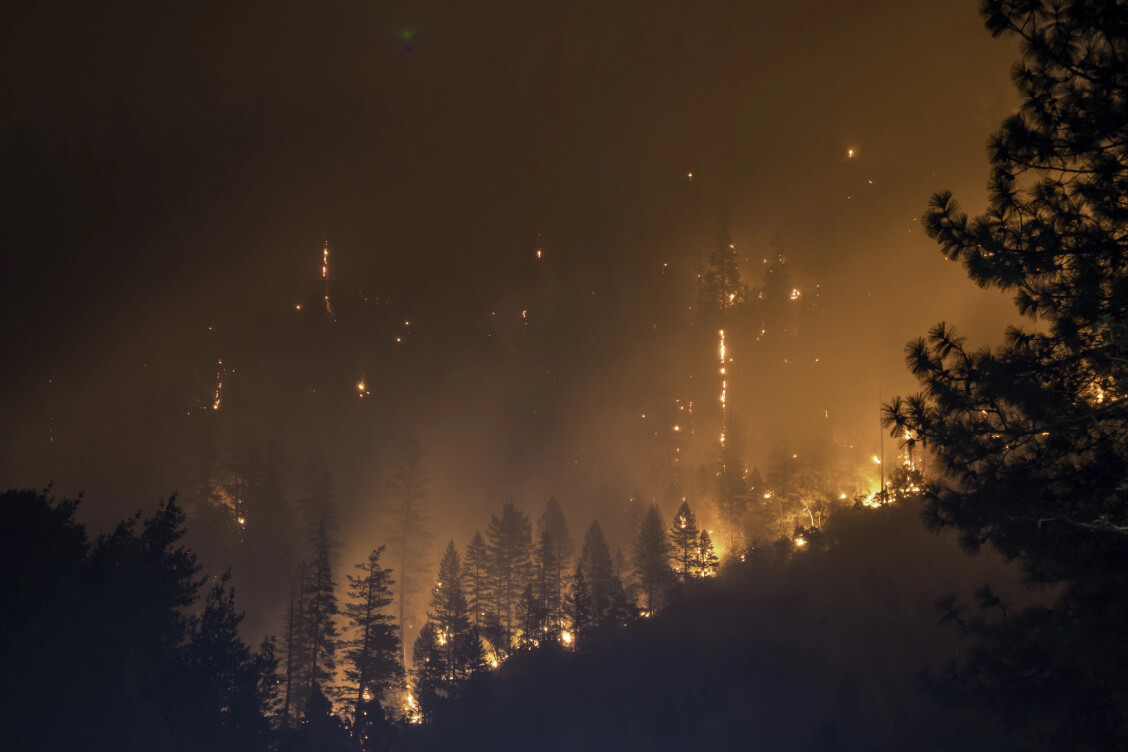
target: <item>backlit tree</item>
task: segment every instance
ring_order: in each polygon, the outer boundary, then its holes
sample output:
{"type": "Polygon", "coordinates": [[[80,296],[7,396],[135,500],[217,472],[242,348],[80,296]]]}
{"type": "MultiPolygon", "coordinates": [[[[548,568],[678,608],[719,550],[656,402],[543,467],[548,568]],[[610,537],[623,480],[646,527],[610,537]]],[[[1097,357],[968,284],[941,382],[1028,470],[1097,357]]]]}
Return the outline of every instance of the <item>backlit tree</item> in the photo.
{"type": "Polygon", "coordinates": [[[986,0],[983,11],[990,33],[1018,39],[1023,52],[1013,77],[1024,102],[991,139],[990,202],[985,214],[969,219],[947,191],[935,195],[924,225],[949,259],[961,262],[975,284],[1012,292],[1019,313],[1038,325],[1008,328],[1002,346],[974,350],[946,323],[907,347],[907,362],[924,391],[886,405],[884,419],[895,437],[909,436],[933,452],[940,475],[925,488],[925,521],[932,528],[954,527],[969,551],[988,545],[1022,564],[1031,580],[1060,587],[1054,606],[1006,616],[997,597],[980,598],[986,614],[967,622],[949,602],[946,615],[969,626],[981,637],[968,660],[955,668],[950,680],[967,700],[993,706],[1032,744],[1074,749],[1124,747],[1128,736],[1128,653],[1122,646],[1128,627],[1128,340],[1128,4],[1120,0],[986,0]]]}

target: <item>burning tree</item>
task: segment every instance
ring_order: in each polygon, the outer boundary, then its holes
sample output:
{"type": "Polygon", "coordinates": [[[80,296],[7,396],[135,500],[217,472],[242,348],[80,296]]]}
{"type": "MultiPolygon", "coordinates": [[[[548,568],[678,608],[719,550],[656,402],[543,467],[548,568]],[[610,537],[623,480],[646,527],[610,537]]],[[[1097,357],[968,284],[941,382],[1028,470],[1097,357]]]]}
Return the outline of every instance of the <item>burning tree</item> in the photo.
{"type": "Polygon", "coordinates": [[[969,622],[949,601],[945,615],[971,628],[981,638],[967,662],[954,668],[950,680],[969,700],[990,704],[1034,743],[1066,748],[1123,746],[1128,736],[1128,654],[1122,645],[1128,626],[1128,404],[1123,397],[1128,361],[1128,4],[1120,0],[1033,1],[987,0],[982,6],[990,33],[1018,38],[1024,54],[1013,74],[1024,104],[991,139],[990,204],[985,214],[969,220],[947,191],[934,196],[925,227],[949,259],[961,261],[976,284],[1013,292],[1018,312],[1040,326],[1008,329],[1001,347],[974,350],[945,323],[907,347],[907,361],[924,392],[886,405],[883,419],[896,436],[912,435],[930,448],[944,477],[925,487],[925,522],[933,528],[955,527],[969,552],[985,544],[1022,563],[1031,580],[1062,587],[1054,606],[1006,616],[997,597],[980,598],[984,613],[969,622]]]}
{"type": "Polygon", "coordinates": [[[463,573],[461,559],[452,540],[445,551],[439,567],[438,578],[432,589],[431,608],[428,618],[414,645],[415,682],[416,693],[425,711],[432,712],[436,698],[452,696],[471,673],[484,665],[481,642],[477,631],[470,622],[469,610],[463,589],[463,573]]]}
{"type": "Polygon", "coordinates": [[[687,503],[683,502],[675,515],[672,526],[669,532],[671,556],[675,572],[679,574],[683,583],[688,581],[692,576],[694,569],[699,535],[695,516],[687,503]]]}

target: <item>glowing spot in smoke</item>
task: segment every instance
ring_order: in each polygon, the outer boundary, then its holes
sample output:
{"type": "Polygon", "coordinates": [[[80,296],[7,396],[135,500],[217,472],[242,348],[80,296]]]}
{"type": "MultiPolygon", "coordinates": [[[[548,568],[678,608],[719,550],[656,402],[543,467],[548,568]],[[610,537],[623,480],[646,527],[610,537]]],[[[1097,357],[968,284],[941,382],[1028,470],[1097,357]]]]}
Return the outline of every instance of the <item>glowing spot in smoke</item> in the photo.
{"type": "Polygon", "coordinates": [[[329,254],[328,241],[325,241],[323,252],[322,269],[321,269],[324,286],[324,300],[326,315],[333,319],[334,315],[329,294],[329,281],[328,277],[329,265],[329,254]]]}
{"type": "Polygon", "coordinates": [[[217,364],[217,368],[216,385],[213,402],[213,410],[218,411],[221,405],[223,384],[223,368],[222,359],[218,359],[217,364]]]}

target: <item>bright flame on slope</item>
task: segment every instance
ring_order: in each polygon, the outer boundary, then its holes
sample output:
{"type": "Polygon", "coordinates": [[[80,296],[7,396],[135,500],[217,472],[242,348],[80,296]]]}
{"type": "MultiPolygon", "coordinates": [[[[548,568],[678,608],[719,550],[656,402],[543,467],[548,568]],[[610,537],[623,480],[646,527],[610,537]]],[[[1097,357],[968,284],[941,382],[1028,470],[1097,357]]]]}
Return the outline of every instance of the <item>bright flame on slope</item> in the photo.
{"type": "Polygon", "coordinates": [[[409,723],[414,724],[420,724],[422,721],[422,711],[413,695],[409,690],[406,694],[403,708],[405,716],[409,723]]]}

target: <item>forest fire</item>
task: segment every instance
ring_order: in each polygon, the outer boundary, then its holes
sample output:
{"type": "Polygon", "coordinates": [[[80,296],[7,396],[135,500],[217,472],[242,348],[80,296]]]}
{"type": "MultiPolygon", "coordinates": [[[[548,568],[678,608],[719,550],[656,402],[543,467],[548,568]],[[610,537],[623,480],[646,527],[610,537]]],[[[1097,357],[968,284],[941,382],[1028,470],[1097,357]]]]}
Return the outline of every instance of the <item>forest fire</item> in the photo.
{"type": "Polygon", "coordinates": [[[495,3],[264,3],[234,14],[217,5],[63,3],[24,3],[1,24],[5,113],[0,129],[10,252],[0,262],[5,305],[0,401],[0,530],[0,660],[10,692],[0,710],[5,749],[333,752],[693,749],[1128,750],[1128,415],[1122,395],[1128,356],[1128,0],[983,0],[980,11],[880,0],[857,12],[832,3],[495,3]]]}

